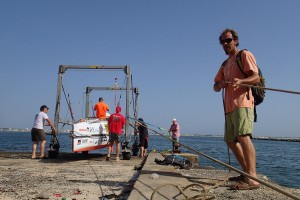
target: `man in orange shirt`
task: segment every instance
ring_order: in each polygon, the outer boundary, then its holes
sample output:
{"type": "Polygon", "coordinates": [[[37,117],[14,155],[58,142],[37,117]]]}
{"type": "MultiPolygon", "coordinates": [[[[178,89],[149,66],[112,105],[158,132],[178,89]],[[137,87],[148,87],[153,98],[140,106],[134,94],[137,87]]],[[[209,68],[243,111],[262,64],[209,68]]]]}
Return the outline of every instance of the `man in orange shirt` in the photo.
{"type": "MultiPolygon", "coordinates": [[[[236,58],[239,52],[237,48],[239,44],[239,40],[237,32],[232,29],[226,29],[220,34],[219,41],[228,57],[226,61],[221,66],[214,80],[214,89],[217,93],[223,88],[225,88],[225,112],[226,116],[225,127],[225,133],[224,137],[225,141],[231,150],[244,171],[257,179],[256,168],[256,155],[255,148],[251,140],[252,136],[254,116],[254,98],[250,88],[240,86],[240,84],[255,84],[259,82],[260,78],[258,74],[258,70],[255,58],[251,52],[247,51],[243,51],[241,55],[241,60],[246,76],[242,72],[237,63],[236,58]]],[[[241,175],[242,176],[230,178],[232,180],[243,181],[231,187],[234,189],[240,190],[251,189],[255,189],[259,188],[259,183],[256,181],[245,177],[241,175]]]]}
{"type": "Polygon", "coordinates": [[[103,98],[101,97],[100,96],[99,101],[94,107],[94,111],[96,111],[96,117],[101,119],[102,120],[106,119],[106,112],[109,111],[109,108],[107,104],[103,102],[103,98]]]}

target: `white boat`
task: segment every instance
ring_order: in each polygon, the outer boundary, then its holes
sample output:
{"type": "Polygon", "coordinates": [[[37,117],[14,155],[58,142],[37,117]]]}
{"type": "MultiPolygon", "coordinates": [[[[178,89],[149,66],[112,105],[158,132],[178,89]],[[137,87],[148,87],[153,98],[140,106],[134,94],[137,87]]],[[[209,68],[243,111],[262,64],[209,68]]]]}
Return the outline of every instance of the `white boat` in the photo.
{"type": "Polygon", "coordinates": [[[109,138],[109,134],[107,120],[102,120],[98,119],[94,118],[96,119],[82,119],[78,122],[73,124],[73,129],[71,133],[72,141],[72,151],[75,152],[83,152],[100,149],[107,147],[108,142],[109,138]]]}

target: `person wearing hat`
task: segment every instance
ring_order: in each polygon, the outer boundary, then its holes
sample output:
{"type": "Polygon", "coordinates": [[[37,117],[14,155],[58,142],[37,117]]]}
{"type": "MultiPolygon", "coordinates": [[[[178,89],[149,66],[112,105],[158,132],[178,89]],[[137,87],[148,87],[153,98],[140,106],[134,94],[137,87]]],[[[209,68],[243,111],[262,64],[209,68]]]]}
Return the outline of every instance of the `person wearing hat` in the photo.
{"type": "Polygon", "coordinates": [[[148,130],[147,126],[142,118],[139,118],[137,124],[137,128],[139,135],[139,145],[138,145],[140,149],[140,153],[139,157],[142,158],[146,157],[147,156],[148,140],[148,130]]]}
{"type": "Polygon", "coordinates": [[[109,108],[107,104],[103,102],[103,98],[101,97],[100,96],[99,101],[94,107],[94,111],[96,111],[96,117],[102,120],[105,120],[106,118],[106,112],[109,111],[109,108]]]}
{"type": "Polygon", "coordinates": [[[171,128],[170,126],[169,132],[172,132],[172,136],[171,136],[173,141],[172,142],[172,148],[173,146],[172,150],[173,148],[172,152],[178,151],[178,145],[180,134],[180,127],[176,119],[174,118],[172,121],[171,128]]]}
{"type": "Polygon", "coordinates": [[[121,145],[120,146],[122,135],[122,130],[126,122],[125,118],[124,117],[120,112],[121,112],[121,108],[122,107],[118,106],[116,108],[116,113],[115,113],[111,115],[110,116],[108,120],[109,136],[108,152],[107,156],[106,161],[109,161],[110,159],[110,152],[111,154],[113,144],[116,143],[116,161],[120,161],[119,157],[121,145]]]}
{"type": "Polygon", "coordinates": [[[47,114],[49,109],[46,105],[42,105],[40,108],[40,112],[37,114],[36,115],[34,119],[34,123],[31,131],[32,143],[33,141],[32,148],[32,159],[39,158],[46,158],[44,154],[46,139],[44,130],[44,126],[51,126],[51,127],[53,134],[56,134],[56,131],[52,123],[47,114]],[[41,142],[40,145],[40,156],[38,157],[36,157],[36,150],[39,142],[41,142]],[[44,124],[44,120],[48,122],[48,124],[44,124]]]}

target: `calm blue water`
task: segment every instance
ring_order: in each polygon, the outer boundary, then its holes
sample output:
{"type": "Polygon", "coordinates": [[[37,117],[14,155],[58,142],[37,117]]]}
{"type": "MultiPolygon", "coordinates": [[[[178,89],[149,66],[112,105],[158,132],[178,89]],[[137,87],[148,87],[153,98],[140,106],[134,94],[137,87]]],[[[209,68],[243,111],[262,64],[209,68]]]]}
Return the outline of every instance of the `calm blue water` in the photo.
{"type": "MultiPolygon", "coordinates": [[[[300,188],[300,142],[292,142],[260,140],[253,140],[256,149],[257,157],[257,172],[264,174],[269,178],[281,185],[296,188],[300,188]]],[[[179,141],[187,146],[223,162],[228,163],[227,148],[222,138],[216,137],[186,136],[182,136],[179,141]]],[[[18,132],[0,132],[0,140],[1,142],[0,151],[17,152],[31,152],[31,137],[30,133],[18,132]]],[[[171,150],[171,142],[160,136],[150,135],[149,138],[149,150],[155,149],[157,151],[171,150]]],[[[60,152],[71,152],[71,140],[67,134],[59,134],[60,147],[60,152]]],[[[213,166],[220,169],[226,169],[220,165],[213,162],[202,156],[199,156],[201,165],[209,166],[213,166]]],[[[231,162],[234,167],[240,168],[232,154],[230,154],[231,162]]],[[[96,153],[106,153],[106,149],[93,152],[96,153]]],[[[50,141],[50,136],[47,136],[47,147],[50,141]]],[[[185,152],[189,152],[189,150],[182,148],[181,150],[185,152]]]]}

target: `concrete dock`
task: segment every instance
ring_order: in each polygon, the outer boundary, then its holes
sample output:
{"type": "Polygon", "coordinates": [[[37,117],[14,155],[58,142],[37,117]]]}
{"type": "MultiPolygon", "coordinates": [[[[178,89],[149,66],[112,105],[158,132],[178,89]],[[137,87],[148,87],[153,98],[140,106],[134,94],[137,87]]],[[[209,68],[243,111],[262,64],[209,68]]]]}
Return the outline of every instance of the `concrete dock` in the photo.
{"type": "MultiPolygon", "coordinates": [[[[207,167],[196,166],[190,170],[178,169],[174,168],[174,166],[159,165],[154,162],[155,158],[162,160],[163,156],[157,153],[150,153],[144,166],[141,170],[138,178],[128,199],[131,200],[182,199],[217,199],[221,200],[226,199],[234,199],[238,200],[243,199],[272,199],[285,200],[290,198],[267,187],[262,185],[258,190],[250,190],[238,191],[230,189],[230,185],[235,183],[227,181],[229,177],[237,176],[238,174],[224,170],[220,170],[207,167]]],[[[300,198],[300,189],[294,189],[282,187],[275,183],[271,183],[278,187],[300,198]]],[[[260,174],[258,178],[271,182],[266,176],[260,174]]],[[[195,156],[191,155],[181,155],[188,158],[195,161],[195,156]]]]}
{"type": "Polygon", "coordinates": [[[153,199],[184,199],[184,195],[180,193],[180,190],[178,190],[177,186],[182,187],[191,183],[188,180],[180,174],[179,170],[175,168],[171,165],[159,165],[154,162],[155,158],[162,160],[165,158],[161,154],[157,153],[150,153],[144,166],[141,171],[139,176],[129,197],[128,200],[141,200],[146,199],[144,200],[153,199]],[[161,186],[161,190],[154,191],[161,186]]]}
{"type": "MultiPolygon", "coordinates": [[[[229,185],[233,183],[226,181],[229,176],[236,176],[236,173],[206,167],[204,168],[197,166],[189,170],[177,169],[173,166],[159,165],[154,162],[155,158],[162,160],[164,159],[160,153],[150,153],[146,159],[141,159],[137,157],[133,157],[129,160],[122,160],[117,163],[115,159],[112,155],[111,161],[105,161],[105,155],[93,154],[83,155],[79,154],[65,153],[60,154],[57,159],[30,159],[30,153],[0,152],[0,200],[13,200],[18,199],[22,200],[37,199],[62,200],[64,198],[67,200],[87,200],[128,199],[132,200],[155,199],[185,199],[193,197],[201,197],[205,196],[211,199],[266,199],[285,200],[289,198],[267,187],[263,186],[256,190],[250,190],[240,191],[230,190],[229,185]]],[[[274,183],[274,184],[292,194],[300,197],[300,189],[282,187],[274,183]]],[[[263,174],[258,177],[267,180],[263,174]]]]}

